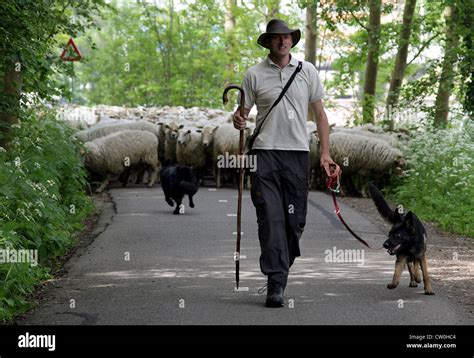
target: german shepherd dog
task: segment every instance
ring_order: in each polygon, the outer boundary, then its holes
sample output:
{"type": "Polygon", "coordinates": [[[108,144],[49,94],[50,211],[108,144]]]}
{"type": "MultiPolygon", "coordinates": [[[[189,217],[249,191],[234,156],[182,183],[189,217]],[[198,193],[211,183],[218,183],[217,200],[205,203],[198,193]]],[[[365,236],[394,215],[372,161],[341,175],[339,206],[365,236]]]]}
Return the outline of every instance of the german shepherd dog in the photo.
{"type": "Polygon", "coordinates": [[[405,214],[400,209],[392,210],[377,187],[373,183],[369,183],[369,192],[379,212],[383,218],[393,225],[386,240],[382,246],[387,249],[390,255],[396,255],[395,269],[392,282],[387,285],[388,289],[393,289],[398,286],[402,272],[407,264],[410,277],[410,282],[409,287],[417,287],[417,283],[421,283],[420,267],[423,275],[424,289],[425,295],[434,295],[431,285],[428,273],[427,260],[425,255],[426,251],[426,230],[421,222],[414,213],[410,211],[405,214]]]}

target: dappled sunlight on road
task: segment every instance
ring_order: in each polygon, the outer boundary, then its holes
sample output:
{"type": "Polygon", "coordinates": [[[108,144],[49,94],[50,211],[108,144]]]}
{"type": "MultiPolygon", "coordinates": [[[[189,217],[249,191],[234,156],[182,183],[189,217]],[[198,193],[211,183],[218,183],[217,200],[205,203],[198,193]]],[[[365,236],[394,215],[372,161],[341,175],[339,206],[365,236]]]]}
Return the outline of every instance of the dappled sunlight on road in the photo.
{"type": "MultiPolygon", "coordinates": [[[[371,281],[384,280],[393,274],[393,261],[381,260],[379,255],[369,255],[365,259],[363,263],[340,263],[326,262],[321,258],[301,258],[297,259],[290,273],[290,282],[295,283],[303,279],[314,278],[326,280],[332,280],[371,281]]],[[[132,270],[112,271],[88,273],[87,276],[117,280],[137,279],[196,278],[234,279],[235,270],[230,257],[229,264],[215,264],[207,265],[202,268],[184,268],[180,267],[156,268],[141,270],[136,269],[132,270]]],[[[261,273],[255,261],[253,264],[242,264],[240,275],[241,280],[264,280],[265,278],[261,273]]],[[[205,261],[214,261],[221,262],[222,258],[213,258],[205,261]]],[[[193,260],[181,259],[180,263],[193,260]]]]}

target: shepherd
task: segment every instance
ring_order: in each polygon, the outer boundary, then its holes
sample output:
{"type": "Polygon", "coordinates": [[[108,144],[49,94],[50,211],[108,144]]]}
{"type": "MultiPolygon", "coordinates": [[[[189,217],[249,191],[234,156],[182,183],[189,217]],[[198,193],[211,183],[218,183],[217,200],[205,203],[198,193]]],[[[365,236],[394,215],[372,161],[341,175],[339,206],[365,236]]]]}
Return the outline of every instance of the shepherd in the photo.
{"type": "Polygon", "coordinates": [[[329,124],[323,105],[324,91],[316,69],[310,62],[299,61],[290,54],[290,50],[297,44],[301,36],[300,29],[290,29],[284,21],[275,18],[267,24],[266,32],[260,35],[257,42],[269,50],[269,55],[264,61],[248,69],[242,84],[244,98],[240,100],[244,107],[239,106],[233,116],[234,128],[241,130],[245,128],[248,115],[253,105],[257,106],[256,128],[247,149],[247,154],[256,156],[257,170],[250,174],[251,182],[251,198],[256,210],[259,240],[261,249],[260,266],[262,273],[267,276],[267,294],[265,307],[284,307],[284,291],[286,287],[290,268],[300,253],[299,243],[306,221],[309,174],[309,145],[307,137],[306,126],[309,104],[314,112],[319,136],[321,157],[320,163],[328,177],[338,179],[342,172],[340,168],[329,156],[329,124]]]}

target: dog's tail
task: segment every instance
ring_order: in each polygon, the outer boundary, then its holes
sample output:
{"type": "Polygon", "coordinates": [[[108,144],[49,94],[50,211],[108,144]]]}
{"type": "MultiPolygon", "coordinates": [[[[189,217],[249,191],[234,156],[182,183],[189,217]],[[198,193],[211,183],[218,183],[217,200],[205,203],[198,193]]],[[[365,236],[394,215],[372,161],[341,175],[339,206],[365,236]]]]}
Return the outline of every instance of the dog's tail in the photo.
{"type": "Polygon", "coordinates": [[[395,211],[390,208],[390,207],[377,187],[371,182],[369,184],[369,189],[370,195],[375,204],[378,210],[382,217],[392,223],[396,222],[395,221],[395,211]]]}
{"type": "Polygon", "coordinates": [[[197,185],[190,182],[184,181],[180,183],[180,187],[183,193],[187,195],[192,196],[198,191],[198,187],[197,185]]]}

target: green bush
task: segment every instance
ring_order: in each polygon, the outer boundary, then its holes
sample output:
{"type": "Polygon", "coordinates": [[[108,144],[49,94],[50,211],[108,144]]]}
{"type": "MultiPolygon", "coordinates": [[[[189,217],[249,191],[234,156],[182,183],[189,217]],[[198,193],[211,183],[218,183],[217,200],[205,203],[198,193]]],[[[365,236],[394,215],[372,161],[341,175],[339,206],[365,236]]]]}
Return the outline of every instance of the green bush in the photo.
{"type": "Polygon", "coordinates": [[[13,145],[10,150],[0,149],[0,249],[23,249],[38,250],[38,266],[27,263],[0,263],[0,321],[6,321],[29,307],[28,297],[40,281],[47,278],[57,260],[74,241],[74,233],[82,229],[82,220],[93,211],[93,205],[89,197],[85,195],[85,173],[79,155],[80,144],[71,136],[73,131],[55,117],[55,113],[43,108],[40,116],[31,109],[22,113],[20,124],[12,127],[13,145]]]}
{"type": "Polygon", "coordinates": [[[458,129],[453,128],[441,130],[424,130],[415,134],[408,147],[404,150],[408,163],[408,169],[405,176],[392,188],[393,198],[414,212],[423,219],[435,222],[443,229],[456,233],[474,237],[474,207],[473,203],[474,193],[474,125],[471,121],[467,121],[458,129]]]}

